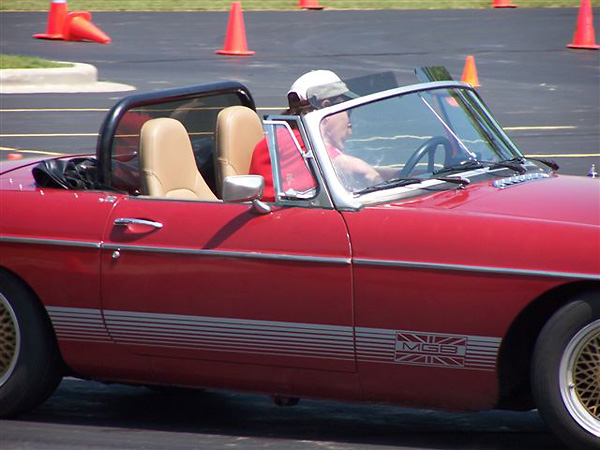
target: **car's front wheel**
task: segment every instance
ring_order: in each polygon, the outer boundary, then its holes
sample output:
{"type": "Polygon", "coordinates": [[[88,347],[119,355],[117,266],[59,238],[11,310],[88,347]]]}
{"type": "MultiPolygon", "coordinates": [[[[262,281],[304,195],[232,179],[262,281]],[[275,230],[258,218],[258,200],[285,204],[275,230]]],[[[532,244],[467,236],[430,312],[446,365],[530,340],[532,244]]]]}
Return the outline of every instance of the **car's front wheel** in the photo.
{"type": "Polygon", "coordinates": [[[55,338],[48,319],[39,303],[33,294],[17,280],[0,270],[0,417],[10,417],[33,408],[42,402],[54,391],[61,379],[61,362],[55,338]]]}
{"type": "Polygon", "coordinates": [[[590,449],[600,449],[600,293],[592,292],[581,296],[575,301],[569,303],[555,313],[542,330],[536,344],[532,367],[532,386],[534,396],[539,412],[550,428],[564,440],[571,448],[579,450],[590,449]]]}

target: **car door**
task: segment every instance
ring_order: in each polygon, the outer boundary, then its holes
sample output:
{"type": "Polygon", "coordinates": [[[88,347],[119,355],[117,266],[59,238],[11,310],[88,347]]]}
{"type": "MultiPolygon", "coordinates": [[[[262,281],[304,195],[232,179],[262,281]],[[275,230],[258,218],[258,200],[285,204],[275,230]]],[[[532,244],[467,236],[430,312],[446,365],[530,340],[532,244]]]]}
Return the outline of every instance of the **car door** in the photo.
{"type": "MultiPolygon", "coordinates": [[[[112,338],[134,353],[155,356],[156,372],[166,372],[165,361],[202,361],[351,372],[355,370],[352,318],[351,273],[347,232],[342,216],[334,209],[307,206],[306,202],[273,204],[270,214],[256,214],[250,204],[159,198],[138,195],[133,168],[137,157],[134,144],[118,142],[123,135],[129,140],[134,133],[114,131],[112,173],[104,176],[122,189],[127,188],[131,194],[114,207],[105,233],[102,256],[102,291],[104,319],[112,338]]],[[[206,89],[182,100],[195,102],[194,108],[210,112],[187,126],[193,140],[199,137],[205,147],[196,161],[210,187],[211,180],[202,169],[204,159],[210,159],[215,114],[225,106],[252,97],[239,95],[239,86],[229,89],[206,89]]],[[[174,111],[174,95],[156,97],[149,101],[130,102],[129,109],[138,114],[142,108],[148,117],[156,117],[156,111],[174,111]]],[[[113,123],[112,130],[118,130],[120,125],[113,123]]],[[[236,376],[245,376],[238,368],[236,376]]]]}
{"type": "Polygon", "coordinates": [[[129,346],[134,352],[175,357],[260,362],[278,365],[338,369],[352,369],[353,361],[350,283],[347,240],[344,226],[337,212],[298,208],[280,208],[267,215],[255,216],[246,205],[188,201],[130,198],[116,205],[109,222],[102,259],[104,316],[113,339],[129,346]],[[146,220],[157,225],[118,225],[123,219],[146,220]],[[310,230],[319,227],[319,235],[311,239],[310,230]]]}

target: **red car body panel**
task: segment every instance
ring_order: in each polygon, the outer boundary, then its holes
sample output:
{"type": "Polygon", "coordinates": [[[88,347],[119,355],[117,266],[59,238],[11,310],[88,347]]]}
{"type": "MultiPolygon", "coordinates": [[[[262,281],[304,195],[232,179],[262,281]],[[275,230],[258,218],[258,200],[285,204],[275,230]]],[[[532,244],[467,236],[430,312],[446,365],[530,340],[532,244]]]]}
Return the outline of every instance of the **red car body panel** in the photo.
{"type": "Polygon", "coordinates": [[[125,317],[107,316],[109,331],[116,340],[130,346],[132,352],[157,356],[259,364],[288,367],[314,368],[354,372],[355,366],[351,342],[333,359],[325,342],[314,337],[309,343],[291,335],[301,334],[300,323],[352,328],[351,264],[301,262],[264,258],[260,255],[341,258],[349,261],[349,245],[344,224],[337,211],[300,208],[282,208],[262,217],[251,214],[246,205],[216,203],[133,199],[119,202],[112,213],[104,241],[106,245],[121,247],[119,260],[113,260],[110,250],[102,252],[103,309],[166,315],[223,319],[200,336],[169,328],[168,317],[158,316],[134,319],[143,324],[161,323],[170,341],[161,335],[143,332],[125,317]],[[111,222],[120,217],[145,218],[162,223],[163,229],[133,231],[128,227],[116,227],[111,222]],[[299,324],[286,336],[267,332],[261,325],[283,328],[285,324],[299,324]],[[254,327],[254,335],[264,338],[260,344],[248,345],[245,327],[254,327]],[[319,222],[319,232],[309,232],[319,222]],[[132,251],[142,246],[153,250],[132,251]]]}
{"type": "MultiPolygon", "coordinates": [[[[544,174],[505,188],[493,184],[497,172],[485,171],[486,180],[384,203],[345,208],[289,201],[271,205],[270,214],[258,214],[249,203],[189,201],[139,196],[139,192],[64,190],[35,187],[31,163],[3,165],[0,181],[0,269],[11,272],[29,286],[43,304],[55,330],[63,360],[79,376],[108,381],[235,389],[289,396],[307,396],[450,409],[476,410],[496,407],[501,395],[499,363],[507,333],[525,310],[554,289],[582,282],[597,283],[600,278],[600,185],[592,179],[544,174]]],[[[135,187],[135,151],[120,163],[134,161],[119,177],[135,187]]],[[[117,119],[105,121],[106,129],[117,130],[117,119]]],[[[199,127],[194,136],[204,139],[211,133],[199,127]]],[[[110,158],[100,153],[98,161],[110,165],[110,158]]],[[[319,200],[331,198],[324,187],[319,200]]],[[[110,147],[110,135],[100,140],[110,147]]]]}
{"type": "MultiPolygon", "coordinates": [[[[502,274],[492,269],[506,269],[574,273],[587,273],[591,267],[600,272],[600,236],[597,226],[600,222],[600,192],[590,180],[573,177],[556,177],[500,191],[489,184],[481,184],[461,190],[454,190],[406,201],[369,207],[362,211],[343,213],[351,236],[354,261],[361,262],[354,267],[356,327],[408,330],[414,336],[431,338],[430,332],[466,336],[505,336],[516,316],[539,295],[565,283],[562,277],[512,273],[502,274]],[[575,193],[580,200],[576,206],[564,200],[564,192],[575,193]],[[385,265],[399,260],[403,263],[398,267],[385,265]],[[572,239],[563,239],[571,233],[572,239]]],[[[487,402],[493,402],[497,391],[496,373],[487,371],[459,375],[449,374],[448,366],[425,371],[405,366],[400,371],[392,364],[362,362],[359,348],[359,373],[368,398],[381,401],[392,396],[404,404],[433,403],[443,398],[449,407],[456,405],[480,407],[487,402]],[[468,396],[454,388],[468,381],[472,386],[468,396]],[[399,387],[390,394],[390,382],[399,387]]],[[[450,361],[459,368],[465,361],[450,361]]],[[[431,348],[431,356],[439,352],[440,348],[431,348]]]]}
{"type": "MultiPolygon", "coordinates": [[[[563,222],[567,221],[574,224],[597,226],[600,222],[600,188],[593,183],[597,182],[585,177],[555,175],[550,180],[546,179],[519,185],[518,189],[512,188],[498,189],[492,187],[488,184],[481,184],[465,190],[446,191],[438,194],[416,199],[414,204],[423,207],[442,209],[457,209],[466,212],[528,218],[547,221],[563,222]]],[[[401,205],[408,205],[406,201],[401,205]]]]}
{"type": "Polygon", "coordinates": [[[353,256],[404,260],[418,262],[430,262],[523,269],[585,273],[592,267],[600,268],[598,225],[600,221],[600,189],[588,179],[575,177],[557,177],[504,190],[500,190],[484,184],[463,190],[446,192],[421,199],[366,208],[367,214],[345,214],[348,219],[359,218],[355,229],[350,225],[351,235],[359,230],[366,235],[364,239],[353,239],[353,256]],[[579,190],[578,204],[574,205],[566,197],[560,198],[559,192],[579,190]],[[372,238],[372,227],[376,222],[383,233],[382,239],[372,238]],[[561,239],[569,232],[577,231],[570,240],[561,239]],[[545,200],[542,189],[548,189],[549,194],[545,200]],[[448,209],[440,207],[440,203],[452,206],[448,209]],[[401,234],[397,228],[402,223],[401,234]],[[373,219],[365,220],[371,214],[373,219]],[[398,239],[403,241],[392,245],[398,239]]]}
{"type": "Polygon", "coordinates": [[[504,268],[581,273],[598,264],[597,193],[589,192],[589,180],[572,177],[557,177],[500,191],[487,183],[364,209],[356,212],[301,208],[281,208],[266,216],[254,216],[245,205],[138,198],[95,192],[79,192],[34,188],[29,168],[13,171],[2,178],[3,202],[12,206],[3,210],[2,236],[29,240],[43,239],[86,244],[90,246],[3,244],[2,265],[26,280],[46,306],[104,311],[96,336],[88,328],[83,341],[76,339],[77,328],[57,329],[63,358],[73,369],[88,376],[124,381],[217,387],[447,408],[478,409],[493,407],[498,398],[496,362],[470,366],[465,356],[443,360],[443,344],[454,338],[446,350],[467,349],[466,340],[492,338],[497,352],[501,338],[521,311],[540,294],[565,283],[564,279],[546,276],[488,273],[475,274],[454,266],[504,268]],[[230,331],[234,320],[246,321],[241,327],[267,322],[270,326],[337,326],[353,331],[354,342],[339,354],[340,347],[323,348],[324,341],[295,339],[264,333],[264,348],[239,344],[247,334],[204,341],[177,334],[164,323],[166,336],[149,331],[157,319],[171,315],[180,319],[184,317],[222,318],[230,331]],[[417,339],[408,352],[426,359],[442,357],[437,363],[398,363],[400,339],[417,339]],[[115,218],[140,218],[164,223],[161,230],[114,225],[115,218]],[[546,201],[544,192],[555,185],[557,192],[580,190],[581,205],[564,204],[557,195],[546,201]],[[324,263],[253,258],[253,254],[326,258],[324,263]],[[438,267],[396,267],[381,265],[385,261],[446,264],[448,270],[438,267]],[[376,354],[368,337],[372,330],[386,330],[391,347],[379,340],[376,354]],[[118,314],[157,314],[134,325],[118,314]],[[559,247],[562,236],[575,226],[577,238],[559,247]],[[522,203],[530,208],[514,206],[517,192],[522,203]],[[543,233],[538,232],[539,221],[544,221],[543,233]],[[560,220],[563,210],[570,221],[560,220]]]}

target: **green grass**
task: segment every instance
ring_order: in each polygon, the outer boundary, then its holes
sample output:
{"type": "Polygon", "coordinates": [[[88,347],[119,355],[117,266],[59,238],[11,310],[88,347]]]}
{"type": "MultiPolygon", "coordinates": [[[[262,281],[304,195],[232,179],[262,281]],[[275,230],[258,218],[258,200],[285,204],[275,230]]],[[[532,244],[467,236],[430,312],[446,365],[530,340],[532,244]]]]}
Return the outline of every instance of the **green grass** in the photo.
{"type": "MultiPolygon", "coordinates": [[[[229,10],[231,6],[231,0],[72,0],[68,2],[68,11],[146,11],[229,10]]],[[[479,9],[491,7],[492,0],[318,0],[318,4],[328,9],[428,9],[467,8],[479,9]]],[[[299,0],[241,0],[243,10],[298,10],[299,0]]],[[[0,0],[0,11],[48,11],[50,0],[0,0]]],[[[581,0],[512,0],[512,3],[520,7],[578,7],[581,0]]],[[[591,3],[596,6],[597,0],[591,3]]]]}
{"type": "Polygon", "coordinates": [[[0,69],[21,69],[44,68],[71,67],[73,64],[65,64],[47,60],[40,58],[27,56],[4,54],[0,54],[0,69]]]}

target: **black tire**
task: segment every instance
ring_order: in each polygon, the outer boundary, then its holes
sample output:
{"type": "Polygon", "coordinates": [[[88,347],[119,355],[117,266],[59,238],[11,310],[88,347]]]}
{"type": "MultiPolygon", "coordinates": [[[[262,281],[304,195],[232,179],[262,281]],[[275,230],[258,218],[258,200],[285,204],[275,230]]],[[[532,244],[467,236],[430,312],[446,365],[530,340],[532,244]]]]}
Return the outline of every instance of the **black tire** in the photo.
{"type": "Polygon", "coordinates": [[[0,270],[0,417],[9,418],[36,407],[54,392],[62,377],[62,363],[53,331],[48,318],[34,295],[17,280],[0,270]]]}
{"type": "Polygon", "coordinates": [[[532,391],[540,414],[550,429],[572,449],[581,450],[600,449],[600,293],[592,292],[580,296],[557,311],[545,325],[536,343],[532,365],[532,391]]]}

